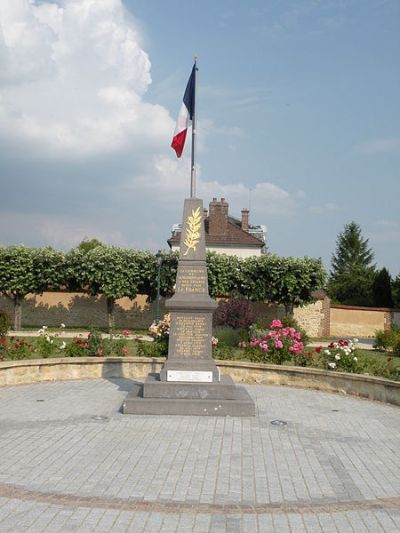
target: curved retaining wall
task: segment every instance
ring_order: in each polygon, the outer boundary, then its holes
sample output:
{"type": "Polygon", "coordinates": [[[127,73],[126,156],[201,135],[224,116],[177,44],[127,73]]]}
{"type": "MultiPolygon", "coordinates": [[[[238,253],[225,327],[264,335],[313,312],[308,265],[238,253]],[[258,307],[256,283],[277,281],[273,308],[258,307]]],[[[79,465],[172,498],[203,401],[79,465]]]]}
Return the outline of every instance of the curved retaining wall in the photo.
{"type": "MultiPolygon", "coordinates": [[[[237,382],[252,384],[280,385],[313,389],[329,392],[336,392],[355,395],[400,406],[400,382],[362,375],[333,372],[310,368],[292,367],[243,362],[218,361],[218,365],[222,373],[228,374],[237,382]]],[[[120,377],[143,380],[149,372],[159,372],[165,359],[145,358],[141,357],[111,358],[102,359],[94,357],[86,358],[61,358],[0,362],[0,386],[7,386],[47,381],[120,377]]]]}

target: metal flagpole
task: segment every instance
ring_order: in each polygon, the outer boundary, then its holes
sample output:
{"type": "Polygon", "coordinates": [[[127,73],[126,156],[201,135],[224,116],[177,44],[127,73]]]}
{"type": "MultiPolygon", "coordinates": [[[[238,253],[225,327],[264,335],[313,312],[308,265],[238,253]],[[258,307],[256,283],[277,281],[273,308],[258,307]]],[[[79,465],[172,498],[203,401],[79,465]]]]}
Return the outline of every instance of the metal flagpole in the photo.
{"type": "Polygon", "coordinates": [[[191,162],[191,178],[190,197],[195,199],[196,195],[196,165],[195,161],[196,151],[196,123],[197,105],[196,101],[197,93],[197,58],[195,55],[194,60],[194,74],[195,80],[194,97],[194,101],[192,121],[192,139],[191,162]]]}

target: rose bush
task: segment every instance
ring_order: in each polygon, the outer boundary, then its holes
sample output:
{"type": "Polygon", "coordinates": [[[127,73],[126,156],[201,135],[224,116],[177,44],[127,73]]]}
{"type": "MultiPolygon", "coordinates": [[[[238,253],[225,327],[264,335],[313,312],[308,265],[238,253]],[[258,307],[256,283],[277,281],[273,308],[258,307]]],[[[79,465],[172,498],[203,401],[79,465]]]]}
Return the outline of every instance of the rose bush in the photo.
{"type": "Polygon", "coordinates": [[[281,364],[285,361],[293,360],[295,357],[299,357],[303,353],[304,347],[301,332],[297,331],[292,327],[283,327],[281,320],[273,320],[266,334],[261,337],[254,337],[248,342],[242,341],[239,346],[247,351],[250,360],[256,362],[262,362],[276,364],[281,364]]]}

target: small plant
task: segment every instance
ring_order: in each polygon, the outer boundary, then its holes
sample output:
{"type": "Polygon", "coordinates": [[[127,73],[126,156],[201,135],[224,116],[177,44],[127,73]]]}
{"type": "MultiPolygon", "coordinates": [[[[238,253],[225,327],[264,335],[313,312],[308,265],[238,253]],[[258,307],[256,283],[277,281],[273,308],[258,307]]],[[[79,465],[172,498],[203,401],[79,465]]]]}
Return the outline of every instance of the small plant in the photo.
{"type": "Polygon", "coordinates": [[[20,360],[27,359],[31,357],[33,353],[33,346],[23,339],[21,339],[11,336],[8,341],[4,337],[0,337],[0,360],[20,360]]]}
{"type": "Polygon", "coordinates": [[[149,330],[154,339],[152,343],[140,341],[138,347],[138,351],[139,355],[151,357],[162,357],[167,355],[170,330],[170,326],[171,318],[169,313],[164,315],[162,320],[158,322],[154,322],[150,325],[149,330]]]}
{"type": "Polygon", "coordinates": [[[356,348],[356,343],[359,339],[347,340],[342,339],[338,341],[330,343],[327,349],[322,350],[321,348],[317,348],[316,350],[324,367],[329,370],[341,371],[354,373],[361,372],[363,367],[362,362],[356,348]]]}
{"type": "Polygon", "coordinates": [[[213,333],[218,340],[219,347],[237,347],[240,342],[247,339],[248,335],[247,331],[243,329],[235,330],[229,327],[222,326],[218,326],[213,329],[213,333]]]}
{"type": "Polygon", "coordinates": [[[58,350],[59,350],[61,345],[58,339],[59,333],[48,333],[48,326],[42,326],[42,328],[38,330],[39,337],[33,341],[35,351],[40,357],[47,358],[58,350]]]}
{"type": "Polygon", "coordinates": [[[245,329],[247,330],[254,321],[255,317],[251,304],[248,300],[240,299],[230,299],[225,301],[220,301],[218,307],[214,312],[213,321],[213,326],[227,326],[234,329],[245,329]]]}
{"type": "Polygon", "coordinates": [[[114,355],[115,356],[124,356],[128,354],[126,335],[124,332],[120,335],[113,335],[112,338],[104,338],[101,332],[95,328],[90,328],[87,338],[78,337],[73,339],[72,342],[63,347],[65,350],[65,355],[69,357],[106,357],[114,355]]]}
{"type": "Polygon", "coordinates": [[[5,337],[7,334],[10,327],[10,322],[8,316],[5,312],[1,311],[0,312],[0,338],[5,337]]]}
{"type": "Polygon", "coordinates": [[[139,356],[148,357],[165,357],[168,352],[168,344],[164,341],[158,341],[160,342],[155,341],[151,342],[147,341],[138,341],[138,347],[137,351],[139,356]]]}

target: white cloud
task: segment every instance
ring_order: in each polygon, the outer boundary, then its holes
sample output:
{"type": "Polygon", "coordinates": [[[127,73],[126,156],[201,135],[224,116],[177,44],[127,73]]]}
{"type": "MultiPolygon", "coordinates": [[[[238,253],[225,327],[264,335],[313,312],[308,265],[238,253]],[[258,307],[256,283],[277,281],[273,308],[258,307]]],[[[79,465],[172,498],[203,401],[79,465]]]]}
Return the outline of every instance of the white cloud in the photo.
{"type": "Polygon", "coordinates": [[[69,249],[77,245],[85,238],[97,238],[104,243],[124,246],[128,245],[127,239],[118,229],[110,228],[110,223],[105,221],[89,221],[84,217],[69,217],[60,215],[42,214],[15,212],[2,212],[0,215],[0,226],[11,228],[11,232],[7,240],[3,240],[3,244],[10,243],[10,244],[19,243],[37,246],[48,244],[57,249],[69,249]]]}
{"type": "Polygon", "coordinates": [[[164,107],[143,102],[143,97],[151,82],[149,58],[140,45],[140,38],[134,24],[126,15],[120,0],[65,0],[59,5],[47,2],[37,4],[24,0],[15,0],[0,4],[1,35],[0,40],[0,55],[5,66],[2,70],[4,84],[0,91],[0,135],[21,138],[36,142],[39,151],[61,153],[71,157],[114,150],[125,147],[129,143],[142,150],[151,146],[155,151],[168,139],[173,127],[173,121],[164,107]]]}
{"type": "Polygon", "coordinates": [[[296,195],[289,192],[270,182],[260,182],[255,185],[251,189],[242,183],[228,184],[223,184],[217,181],[208,182],[204,182],[200,180],[198,188],[200,197],[207,199],[213,197],[225,197],[230,206],[230,213],[235,216],[239,216],[242,208],[247,207],[251,207],[251,217],[254,223],[265,223],[265,218],[270,215],[275,215],[284,216],[291,215],[294,211],[296,203],[295,198],[296,195]]]}
{"type": "Polygon", "coordinates": [[[380,139],[376,139],[358,144],[355,148],[355,151],[361,154],[366,155],[373,155],[383,153],[396,153],[400,152],[400,138],[384,138],[380,139]]]}

